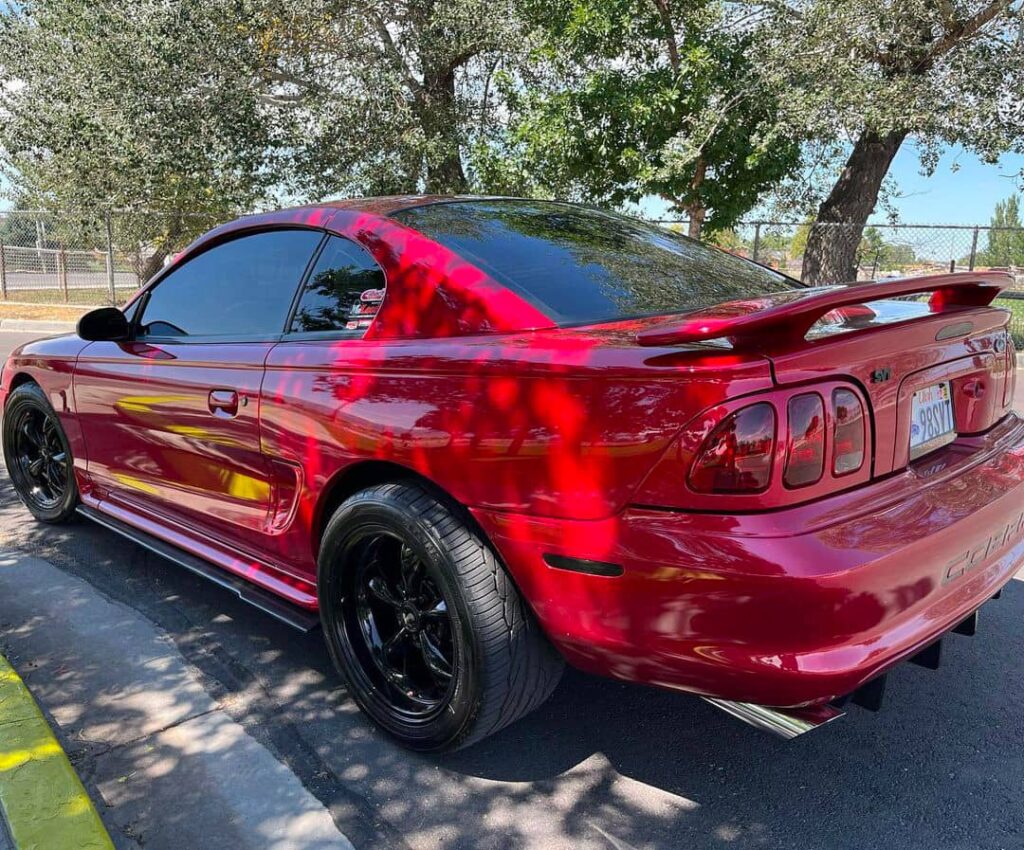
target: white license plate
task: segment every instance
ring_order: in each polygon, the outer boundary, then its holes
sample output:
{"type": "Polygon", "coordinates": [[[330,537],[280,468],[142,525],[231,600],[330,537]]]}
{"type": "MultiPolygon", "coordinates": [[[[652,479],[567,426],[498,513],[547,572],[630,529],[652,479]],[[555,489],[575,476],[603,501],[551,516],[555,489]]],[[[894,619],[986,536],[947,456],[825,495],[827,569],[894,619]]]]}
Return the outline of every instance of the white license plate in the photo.
{"type": "Polygon", "coordinates": [[[950,388],[948,381],[916,391],[912,398],[910,447],[910,459],[913,460],[956,439],[950,388]]]}

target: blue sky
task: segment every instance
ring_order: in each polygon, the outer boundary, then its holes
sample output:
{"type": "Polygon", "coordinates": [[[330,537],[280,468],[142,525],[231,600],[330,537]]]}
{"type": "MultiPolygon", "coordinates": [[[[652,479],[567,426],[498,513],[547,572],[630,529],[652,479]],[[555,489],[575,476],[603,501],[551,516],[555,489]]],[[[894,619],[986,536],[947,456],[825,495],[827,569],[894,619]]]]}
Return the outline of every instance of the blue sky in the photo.
{"type": "Polygon", "coordinates": [[[933,176],[929,178],[921,176],[916,148],[906,144],[897,155],[890,172],[897,182],[901,197],[895,202],[904,223],[955,224],[988,224],[996,202],[1020,191],[1024,169],[1024,155],[1005,155],[997,165],[989,165],[962,149],[950,149],[942,158],[933,176]]]}

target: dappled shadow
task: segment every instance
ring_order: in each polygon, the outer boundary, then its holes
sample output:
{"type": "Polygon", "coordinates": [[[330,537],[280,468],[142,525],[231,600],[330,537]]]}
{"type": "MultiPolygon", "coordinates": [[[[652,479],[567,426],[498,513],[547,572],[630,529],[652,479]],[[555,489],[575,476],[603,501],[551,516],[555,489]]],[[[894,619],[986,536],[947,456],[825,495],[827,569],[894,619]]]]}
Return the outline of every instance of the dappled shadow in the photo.
{"type": "MultiPolygon", "coordinates": [[[[116,806],[107,816],[152,847],[172,846],[172,836],[222,828],[222,846],[232,846],[231,824],[194,822],[199,788],[192,776],[194,747],[211,746],[227,766],[248,742],[215,730],[198,739],[158,731],[152,724],[199,715],[214,700],[291,769],[324,804],[357,847],[521,848],[730,847],[1015,846],[1024,824],[1017,797],[1024,769],[1020,745],[1024,724],[1019,708],[1024,586],[1013,581],[1000,601],[986,605],[977,638],[950,637],[941,671],[902,667],[893,674],[885,710],[877,716],[854,708],[848,717],[788,745],[748,729],[692,697],[608,681],[569,671],[549,702],[529,717],[466,751],[440,757],[413,755],[391,744],[359,713],[332,671],[318,634],[299,635],[190,575],[101,529],[83,523],[57,529],[31,524],[4,484],[0,489],[0,550],[17,548],[45,558],[157,624],[200,675],[201,689],[163,680],[174,698],[157,719],[124,694],[95,693],[84,688],[134,661],[129,611],[109,623],[109,672],[74,667],[76,648],[57,645],[62,623],[10,620],[27,602],[0,599],[1,644],[16,648],[16,662],[42,701],[66,695],[64,707],[49,706],[69,737],[73,756],[116,806]],[[106,750],[91,737],[106,724],[153,737],[106,750]],[[147,797],[178,788],[181,806],[154,809],[147,797]],[[33,668],[37,647],[47,661],[33,668]]],[[[252,813],[272,823],[281,812],[252,813]]],[[[67,599],[69,619],[77,602],[67,599]]]]}

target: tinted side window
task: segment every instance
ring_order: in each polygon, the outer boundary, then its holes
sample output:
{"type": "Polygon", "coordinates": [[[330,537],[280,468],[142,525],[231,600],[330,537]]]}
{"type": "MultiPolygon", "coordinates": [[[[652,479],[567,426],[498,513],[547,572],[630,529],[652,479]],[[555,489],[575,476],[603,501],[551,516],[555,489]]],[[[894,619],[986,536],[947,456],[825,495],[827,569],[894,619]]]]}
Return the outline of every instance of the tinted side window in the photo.
{"type": "Polygon", "coordinates": [[[383,298],[385,279],[383,272],[367,251],[360,246],[343,238],[331,237],[321,253],[303,292],[291,328],[292,332],[345,331],[359,332],[368,327],[383,298]]]}
{"type": "Polygon", "coordinates": [[[188,261],[155,286],[143,310],[139,328],[139,336],[225,336],[278,334],[282,332],[294,294],[311,257],[324,234],[308,230],[280,230],[241,237],[215,247],[188,261]]]}

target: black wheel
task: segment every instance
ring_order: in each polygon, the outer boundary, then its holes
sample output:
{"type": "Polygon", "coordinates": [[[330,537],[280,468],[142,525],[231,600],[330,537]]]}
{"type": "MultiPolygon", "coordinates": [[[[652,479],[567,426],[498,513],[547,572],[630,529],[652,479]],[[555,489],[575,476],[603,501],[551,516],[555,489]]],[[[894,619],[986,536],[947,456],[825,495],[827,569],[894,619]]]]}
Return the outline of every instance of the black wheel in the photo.
{"type": "Polygon", "coordinates": [[[318,581],[321,616],[329,652],[359,705],[377,723],[406,746],[421,751],[453,750],[469,745],[515,721],[541,704],[556,686],[563,667],[562,659],[550,645],[490,548],[470,525],[418,483],[391,483],[368,488],[345,501],[328,523],[321,546],[318,581]]]}
{"type": "Polygon", "coordinates": [[[71,452],[64,432],[42,389],[33,382],[17,387],[8,397],[3,416],[3,452],[6,466],[17,493],[30,512],[39,520],[50,523],[60,523],[71,517],[78,502],[78,493],[73,473],[71,452]]]}

